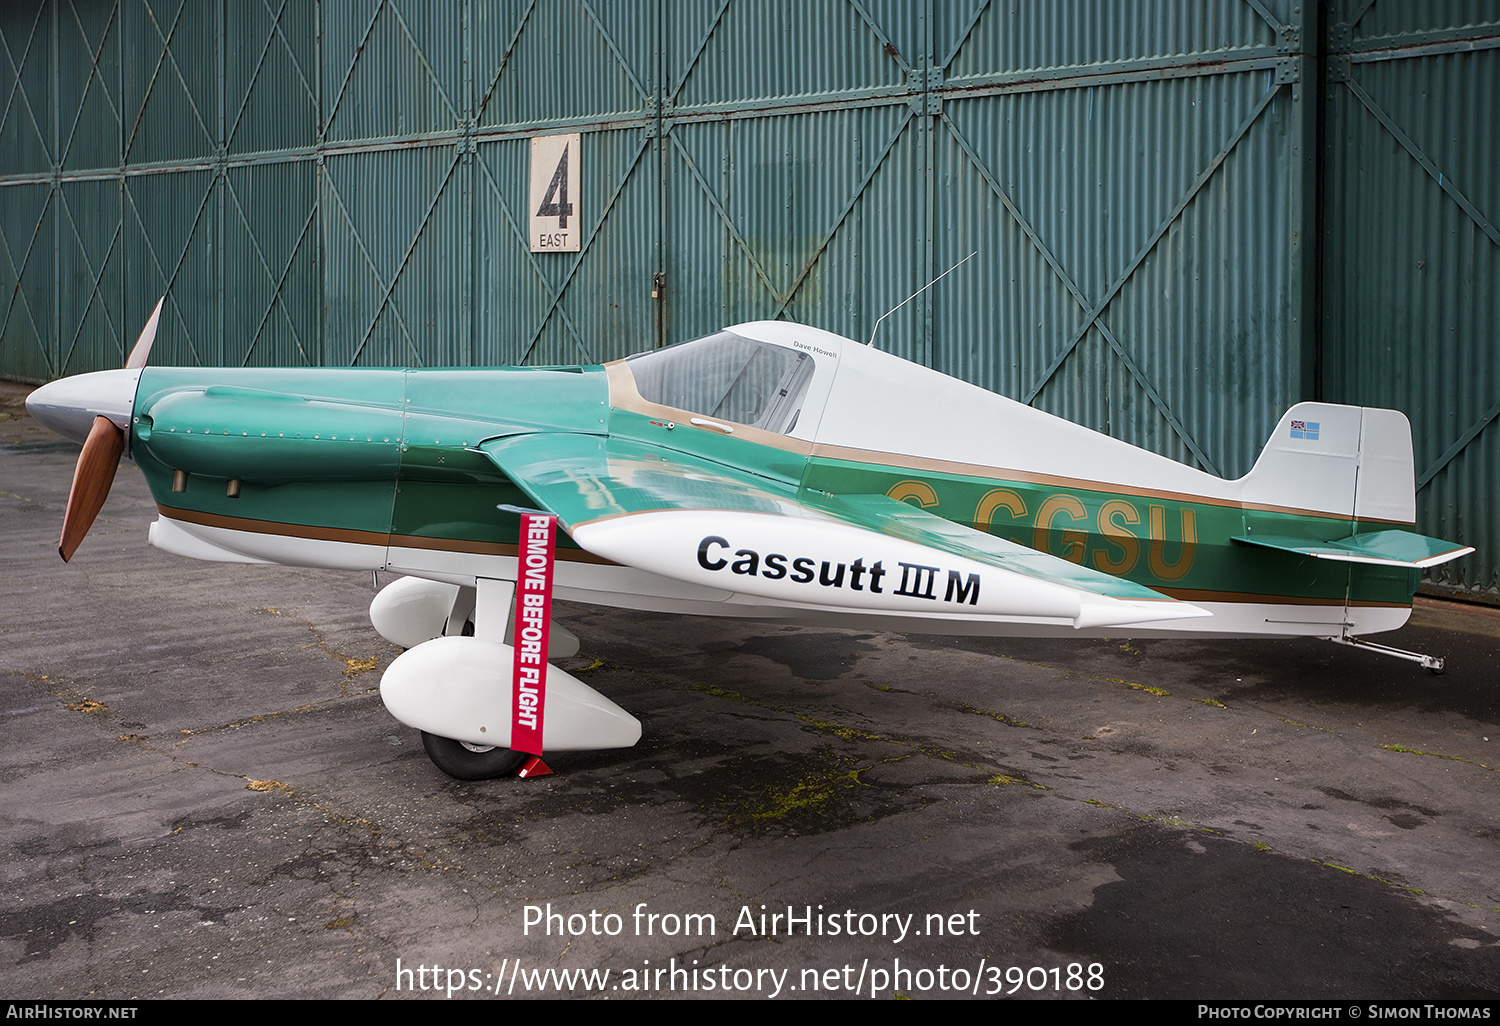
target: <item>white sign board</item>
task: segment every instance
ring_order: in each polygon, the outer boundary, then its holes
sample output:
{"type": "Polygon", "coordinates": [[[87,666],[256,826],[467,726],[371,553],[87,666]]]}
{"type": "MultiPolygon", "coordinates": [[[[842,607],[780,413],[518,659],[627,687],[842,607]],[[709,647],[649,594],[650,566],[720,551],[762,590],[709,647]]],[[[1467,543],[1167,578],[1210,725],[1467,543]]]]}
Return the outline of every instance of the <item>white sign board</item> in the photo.
{"type": "Polygon", "coordinates": [[[579,215],[580,133],[531,138],[529,246],[532,252],[579,252],[581,248],[581,219],[579,215]]]}

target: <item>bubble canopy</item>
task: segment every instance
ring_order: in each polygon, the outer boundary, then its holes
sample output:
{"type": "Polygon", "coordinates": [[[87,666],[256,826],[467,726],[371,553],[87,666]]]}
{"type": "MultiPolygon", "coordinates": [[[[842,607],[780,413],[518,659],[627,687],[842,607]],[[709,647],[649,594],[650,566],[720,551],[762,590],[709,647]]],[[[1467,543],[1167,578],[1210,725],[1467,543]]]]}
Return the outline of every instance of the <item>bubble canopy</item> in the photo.
{"type": "Polygon", "coordinates": [[[722,331],[699,339],[628,358],[627,363],[641,397],[651,402],[780,434],[793,430],[813,376],[814,358],[807,353],[743,337],[731,331],[722,331]]]}

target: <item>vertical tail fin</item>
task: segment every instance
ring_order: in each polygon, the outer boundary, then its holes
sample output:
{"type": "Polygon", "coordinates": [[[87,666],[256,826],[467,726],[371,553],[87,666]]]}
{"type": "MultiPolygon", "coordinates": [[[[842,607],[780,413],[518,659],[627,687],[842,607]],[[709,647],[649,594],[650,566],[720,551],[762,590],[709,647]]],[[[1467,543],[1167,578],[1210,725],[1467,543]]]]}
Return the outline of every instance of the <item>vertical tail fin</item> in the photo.
{"type": "Polygon", "coordinates": [[[1333,514],[1351,519],[1411,525],[1415,522],[1414,462],[1408,419],[1398,411],[1318,403],[1298,403],[1284,414],[1251,471],[1240,480],[1241,500],[1247,503],[1333,514]]]}

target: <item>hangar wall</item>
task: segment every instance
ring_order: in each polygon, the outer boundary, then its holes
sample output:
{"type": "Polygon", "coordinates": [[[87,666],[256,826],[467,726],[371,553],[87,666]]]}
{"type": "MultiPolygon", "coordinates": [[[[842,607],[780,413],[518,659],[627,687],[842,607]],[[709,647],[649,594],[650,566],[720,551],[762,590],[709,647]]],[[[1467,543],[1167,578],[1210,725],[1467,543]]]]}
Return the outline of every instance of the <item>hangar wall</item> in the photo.
{"type": "Polygon", "coordinates": [[[1500,4],[1479,2],[1433,3],[1341,0],[1329,24],[1322,311],[1325,397],[1331,401],[1398,408],[1412,420],[1418,491],[1418,522],[1423,532],[1475,545],[1477,554],[1434,571],[1438,585],[1494,600],[1500,596],[1500,279],[1500,4]]]}
{"type": "MultiPolygon", "coordinates": [[[[170,296],[155,360],[178,363],[328,365],[553,363],[605,360],[756,317],[787,317],[866,339],[880,315],[971,252],[970,262],[884,322],[880,346],[1218,474],[1245,473],[1286,405],[1311,396],[1394,405],[1413,415],[1424,468],[1461,443],[1424,484],[1423,528],[1480,544],[1496,411],[1494,252],[1453,241],[1445,274],[1387,282],[1409,235],[1431,226],[1421,211],[1408,224],[1386,211],[1414,175],[1357,88],[1399,124],[1450,121],[1470,137],[1433,150],[1464,182],[1434,187],[1431,217],[1451,217],[1455,188],[1469,199],[1477,242],[1493,244],[1494,124],[1454,97],[1494,86],[1497,29],[1485,3],[1441,5],[1442,19],[1414,0],[1212,0],[1009,2],[998,0],[469,0],[457,4],[393,0],[37,0],[0,9],[0,286],[0,375],[34,381],[118,363],[156,295],[170,296]],[[530,138],[581,132],[580,253],[531,253],[526,240],[530,138]],[[1475,296],[1449,326],[1403,337],[1406,356],[1434,372],[1386,371],[1400,326],[1379,304],[1444,306],[1456,279],[1475,296]],[[1417,94],[1382,73],[1450,69],[1417,94]],[[1371,178],[1375,150],[1391,169],[1371,178]],[[1450,386],[1466,399],[1449,414],[1450,386]]],[[[1454,568],[1459,584],[1495,588],[1494,544],[1454,568]]]]}

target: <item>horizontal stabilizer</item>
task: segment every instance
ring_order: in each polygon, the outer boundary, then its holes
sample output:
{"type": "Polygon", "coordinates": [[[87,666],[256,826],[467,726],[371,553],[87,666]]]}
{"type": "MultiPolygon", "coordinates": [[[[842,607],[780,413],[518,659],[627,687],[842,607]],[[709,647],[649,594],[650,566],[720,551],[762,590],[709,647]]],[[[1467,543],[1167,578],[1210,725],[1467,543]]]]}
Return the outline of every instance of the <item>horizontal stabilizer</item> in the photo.
{"type": "Polygon", "coordinates": [[[1330,542],[1269,535],[1234,536],[1235,542],[1318,558],[1348,562],[1423,569],[1437,565],[1473,552],[1474,548],[1397,529],[1351,535],[1330,542]]]}

